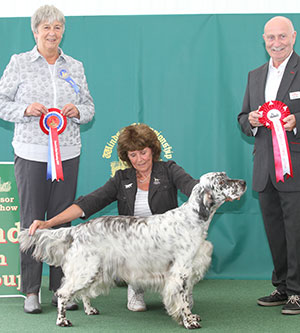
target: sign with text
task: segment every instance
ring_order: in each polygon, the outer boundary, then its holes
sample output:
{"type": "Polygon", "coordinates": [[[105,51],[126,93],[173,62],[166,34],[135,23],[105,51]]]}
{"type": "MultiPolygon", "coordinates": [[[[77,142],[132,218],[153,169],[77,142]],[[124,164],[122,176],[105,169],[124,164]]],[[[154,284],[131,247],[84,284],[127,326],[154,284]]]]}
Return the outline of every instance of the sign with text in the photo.
{"type": "Polygon", "coordinates": [[[21,296],[20,287],[20,275],[19,252],[18,235],[20,230],[19,213],[19,202],[17,188],[14,173],[14,167],[13,163],[7,162],[0,162],[0,297],[21,296]]]}

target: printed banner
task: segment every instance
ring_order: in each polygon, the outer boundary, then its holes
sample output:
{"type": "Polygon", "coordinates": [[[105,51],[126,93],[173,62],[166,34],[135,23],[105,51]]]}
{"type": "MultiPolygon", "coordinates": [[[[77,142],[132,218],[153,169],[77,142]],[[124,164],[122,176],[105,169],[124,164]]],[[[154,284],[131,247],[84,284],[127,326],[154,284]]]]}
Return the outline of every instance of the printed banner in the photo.
{"type": "Polygon", "coordinates": [[[0,297],[24,297],[20,292],[20,275],[19,252],[18,235],[20,230],[19,213],[19,202],[16,184],[14,174],[14,163],[0,162],[0,297]]]}

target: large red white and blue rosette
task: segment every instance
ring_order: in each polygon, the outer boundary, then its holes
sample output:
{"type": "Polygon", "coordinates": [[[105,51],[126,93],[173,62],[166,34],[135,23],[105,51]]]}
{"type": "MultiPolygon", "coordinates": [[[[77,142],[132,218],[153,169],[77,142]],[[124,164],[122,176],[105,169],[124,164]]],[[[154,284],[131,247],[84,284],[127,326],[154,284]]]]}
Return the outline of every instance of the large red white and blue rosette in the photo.
{"type": "Polygon", "coordinates": [[[63,173],[58,135],[62,133],[65,129],[67,124],[67,120],[65,116],[61,114],[61,110],[54,108],[50,108],[47,114],[41,116],[40,121],[40,126],[42,130],[45,134],[49,135],[48,148],[47,176],[47,180],[50,179],[53,181],[56,180],[64,180],[63,173]]]}
{"type": "Polygon", "coordinates": [[[284,128],[284,124],[283,119],[289,115],[290,111],[287,105],[280,101],[269,101],[262,105],[258,110],[262,116],[259,120],[264,126],[270,129],[272,133],[272,137],[274,160],[275,166],[276,180],[277,182],[281,181],[284,182],[284,176],[287,175],[287,178],[293,177],[293,173],[290,154],[286,133],[286,131],[284,128]]]}

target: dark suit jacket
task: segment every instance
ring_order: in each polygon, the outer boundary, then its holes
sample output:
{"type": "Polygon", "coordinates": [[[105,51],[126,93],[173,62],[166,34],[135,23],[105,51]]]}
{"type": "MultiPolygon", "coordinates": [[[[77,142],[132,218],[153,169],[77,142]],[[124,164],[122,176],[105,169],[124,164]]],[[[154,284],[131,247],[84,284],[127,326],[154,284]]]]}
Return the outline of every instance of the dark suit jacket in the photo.
{"type": "MultiPolygon", "coordinates": [[[[286,104],[289,108],[291,113],[296,116],[296,125],[297,131],[296,136],[293,131],[287,132],[287,137],[290,150],[294,177],[287,179],[283,182],[276,182],[271,130],[264,127],[259,127],[255,137],[253,175],[253,190],[260,192],[264,189],[270,175],[270,177],[275,188],[280,191],[300,191],[300,98],[296,99],[290,99],[290,92],[300,92],[300,58],[294,51],[288,62],[279,87],[276,99],[286,104]]],[[[248,81],[243,103],[242,112],[237,116],[242,130],[248,136],[253,136],[248,118],[250,112],[256,110],[265,103],[265,87],[268,70],[268,63],[248,73],[248,81]]]]}
{"type": "MultiPolygon", "coordinates": [[[[149,204],[152,214],[158,214],[163,213],[171,209],[178,207],[177,192],[179,190],[184,194],[189,197],[193,188],[199,181],[194,179],[173,161],[164,162],[154,162],[150,181],[148,197],[149,204]]],[[[137,188],[136,172],[134,168],[129,168],[124,170],[118,170],[114,177],[110,178],[104,185],[93,192],[83,197],[78,198],[74,203],[78,205],[84,212],[86,218],[99,211],[111,203],[117,200],[118,204],[118,210],[120,215],[134,216],[134,207],[137,188]]]]}

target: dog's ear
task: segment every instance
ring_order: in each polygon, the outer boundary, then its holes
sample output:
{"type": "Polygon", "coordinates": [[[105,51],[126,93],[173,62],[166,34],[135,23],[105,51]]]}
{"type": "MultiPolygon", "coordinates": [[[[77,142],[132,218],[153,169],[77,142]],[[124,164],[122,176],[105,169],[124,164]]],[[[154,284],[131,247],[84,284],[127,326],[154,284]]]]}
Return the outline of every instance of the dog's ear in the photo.
{"type": "Polygon", "coordinates": [[[213,198],[212,191],[208,188],[206,188],[201,191],[199,201],[199,216],[201,220],[206,221],[208,220],[211,215],[211,210],[215,203],[214,196],[213,198]]]}

